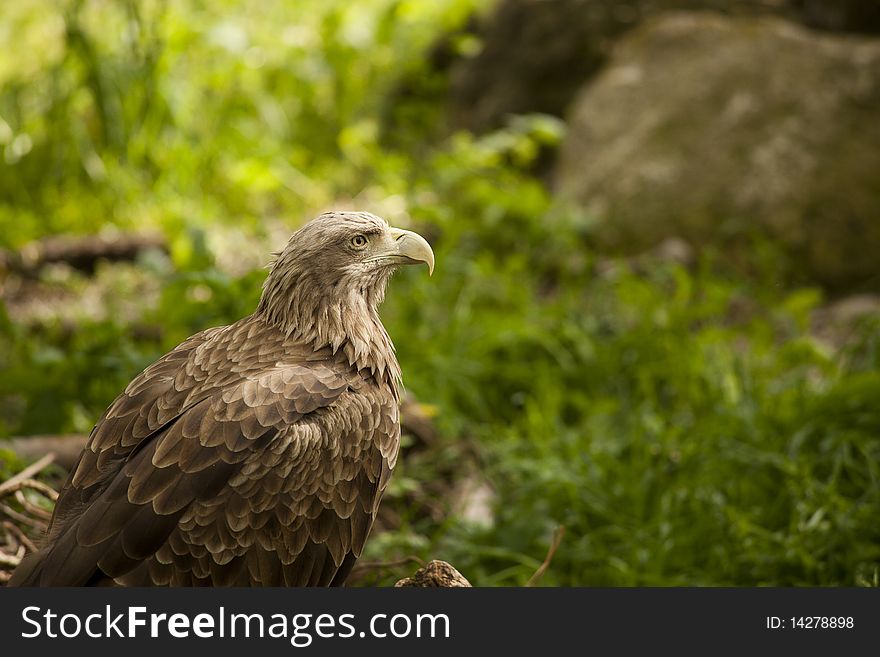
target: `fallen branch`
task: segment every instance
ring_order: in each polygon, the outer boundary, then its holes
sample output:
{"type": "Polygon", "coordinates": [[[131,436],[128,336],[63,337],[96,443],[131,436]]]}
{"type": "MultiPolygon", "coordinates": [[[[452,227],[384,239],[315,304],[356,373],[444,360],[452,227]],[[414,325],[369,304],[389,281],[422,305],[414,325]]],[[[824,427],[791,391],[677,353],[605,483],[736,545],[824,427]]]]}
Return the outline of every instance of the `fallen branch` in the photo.
{"type": "Polygon", "coordinates": [[[7,448],[14,452],[19,459],[26,461],[34,460],[50,452],[55,453],[55,463],[65,469],[70,470],[76,463],[88,439],[88,435],[78,434],[70,434],[68,435],[45,435],[19,436],[0,440],[0,448],[7,448]]]}
{"type": "Polygon", "coordinates": [[[19,251],[0,251],[0,269],[31,275],[47,264],[62,262],[76,269],[90,273],[94,272],[98,260],[133,260],[143,251],[150,249],[159,249],[167,252],[167,243],[160,234],[123,234],[107,236],[102,235],[80,236],[65,235],[49,237],[26,245],[19,251]]]}

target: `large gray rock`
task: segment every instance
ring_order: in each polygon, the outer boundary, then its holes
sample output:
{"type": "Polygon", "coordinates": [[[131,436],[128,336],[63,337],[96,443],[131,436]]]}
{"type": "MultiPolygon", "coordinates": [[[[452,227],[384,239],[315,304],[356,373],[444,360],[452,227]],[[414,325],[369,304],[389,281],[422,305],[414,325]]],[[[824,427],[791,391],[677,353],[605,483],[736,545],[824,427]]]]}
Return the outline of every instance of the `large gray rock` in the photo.
{"type": "Polygon", "coordinates": [[[880,40],[824,35],[773,19],[732,19],[710,14],[669,14],[634,31],[620,43],[606,69],[577,97],[557,171],[557,195],[581,206],[599,220],[598,239],[603,246],[628,252],[641,251],[675,234],[697,244],[760,232],[781,242],[804,273],[833,289],[880,282],[880,40]]]}
{"type": "Polygon", "coordinates": [[[776,15],[821,30],[880,33],[880,0],[501,0],[495,10],[483,20],[477,32],[483,47],[476,56],[458,61],[453,65],[450,92],[452,126],[481,132],[498,127],[512,114],[541,112],[562,116],[581,84],[600,69],[617,37],[645,20],[671,10],[710,10],[738,15],[776,15]]]}

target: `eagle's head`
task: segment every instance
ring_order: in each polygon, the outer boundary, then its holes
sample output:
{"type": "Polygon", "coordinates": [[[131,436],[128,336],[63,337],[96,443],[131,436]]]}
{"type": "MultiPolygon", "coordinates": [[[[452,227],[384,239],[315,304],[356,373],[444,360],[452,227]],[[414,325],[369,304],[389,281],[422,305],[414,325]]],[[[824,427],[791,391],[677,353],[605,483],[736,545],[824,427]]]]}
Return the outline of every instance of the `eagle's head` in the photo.
{"type": "Polygon", "coordinates": [[[363,283],[360,279],[386,275],[400,265],[426,263],[430,274],[433,270],[434,254],[426,240],[416,233],[402,229],[390,227],[384,219],[368,213],[352,212],[328,212],[306,224],[293,234],[285,248],[281,253],[273,269],[286,266],[319,269],[329,284],[337,284],[347,277],[354,283],[363,283]]]}
{"type": "Polygon", "coordinates": [[[382,218],[364,212],[328,212],[307,223],[295,232],[273,263],[264,286],[258,312],[293,336],[315,342],[316,346],[329,344],[336,348],[346,342],[354,344],[358,355],[369,346],[379,344],[384,333],[375,310],[384,298],[385,289],[390,276],[400,265],[424,263],[433,273],[434,255],[429,243],[417,233],[392,227],[382,218]]]}

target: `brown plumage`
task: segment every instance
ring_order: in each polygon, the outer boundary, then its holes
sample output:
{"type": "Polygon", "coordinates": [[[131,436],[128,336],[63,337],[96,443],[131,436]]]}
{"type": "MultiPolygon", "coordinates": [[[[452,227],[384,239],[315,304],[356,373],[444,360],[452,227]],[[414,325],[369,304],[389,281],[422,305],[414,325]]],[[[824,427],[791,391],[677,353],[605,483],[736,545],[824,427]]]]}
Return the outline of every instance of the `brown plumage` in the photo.
{"type": "Polygon", "coordinates": [[[21,562],[9,585],[235,585],[294,586],[342,584],[362,550],[399,451],[399,369],[390,340],[377,314],[389,277],[399,264],[424,262],[433,269],[433,253],[425,240],[414,233],[391,228],[380,218],[364,213],[326,213],[298,230],[272,265],[256,312],[230,326],[209,329],[190,338],[137,376],[101,417],[59,497],[44,548],[21,562]]]}

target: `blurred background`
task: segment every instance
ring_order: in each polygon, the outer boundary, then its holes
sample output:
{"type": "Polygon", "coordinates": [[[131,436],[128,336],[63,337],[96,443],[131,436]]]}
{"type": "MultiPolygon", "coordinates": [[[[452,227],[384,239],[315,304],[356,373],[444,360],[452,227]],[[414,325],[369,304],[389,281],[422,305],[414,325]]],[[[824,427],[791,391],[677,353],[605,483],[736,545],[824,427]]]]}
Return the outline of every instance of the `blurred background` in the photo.
{"type": "MultiPolygon", "coordinates": [[[[254,310],[270,256],[299,224],[329,208],[367,210],[426,235],[438,256],[435,276],[403,271],[393,281],[381,315],[397,346],[408,392],[402,457],[354,584],[388,584],[413,571],[418,560],[445,559],[477,585],[879,585],[880,561],[880,3],[876,0],[435,0],[220,0],[33,0],[1,4],[0,28],[0,439],[0,482],[52,449],[58,458],[39,478],[56,487],[98,416],[135,374],[193,332],[239,319],[254,310]]],[[[52,504],[46,492],[28,488],[0,499],[7,562],[38,532],[52,504]]]]}

